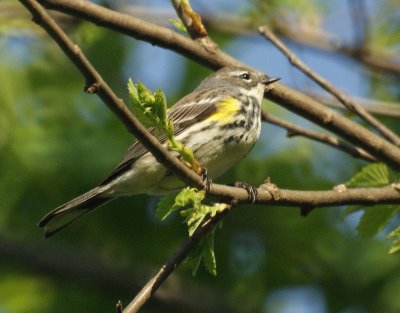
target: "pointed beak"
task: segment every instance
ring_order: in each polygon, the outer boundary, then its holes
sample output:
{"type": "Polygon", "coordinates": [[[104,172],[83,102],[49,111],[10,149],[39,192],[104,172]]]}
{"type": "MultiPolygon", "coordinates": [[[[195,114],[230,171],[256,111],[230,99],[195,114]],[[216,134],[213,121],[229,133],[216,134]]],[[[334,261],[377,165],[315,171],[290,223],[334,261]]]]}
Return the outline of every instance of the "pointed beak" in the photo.
{"type": "Polygon", "coordinates": [[[269,85],[280,80],[282,78],[271,78],[266,76],[265,79],[264,81],[263,79],[263,84],[265,85],[269,85]]]}

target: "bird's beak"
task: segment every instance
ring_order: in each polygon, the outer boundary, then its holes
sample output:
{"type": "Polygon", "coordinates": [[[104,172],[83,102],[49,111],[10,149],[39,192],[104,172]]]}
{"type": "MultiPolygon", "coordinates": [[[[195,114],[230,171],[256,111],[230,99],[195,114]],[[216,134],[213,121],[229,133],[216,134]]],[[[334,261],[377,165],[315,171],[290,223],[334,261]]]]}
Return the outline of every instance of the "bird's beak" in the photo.
{"type": "Polygon", "coordinates": [[[264,81],[263,82],[264,86],[265,84],[266,86],[271,84],[280,80],[282,78],[271,78],[266,76],[264,81]]]}

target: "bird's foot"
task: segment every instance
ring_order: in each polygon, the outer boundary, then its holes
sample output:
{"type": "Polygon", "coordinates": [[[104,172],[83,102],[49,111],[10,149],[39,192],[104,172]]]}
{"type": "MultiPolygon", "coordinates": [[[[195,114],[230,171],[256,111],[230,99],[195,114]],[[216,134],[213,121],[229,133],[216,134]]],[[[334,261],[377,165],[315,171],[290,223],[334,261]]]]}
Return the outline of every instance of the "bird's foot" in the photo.
{"type": "Polygon", "coordinates": [[[248,197],[250,203],[253,204],[255,203],[258,193],[258,192],[257,188],[247,183],[238,181],[240,182],[235,182],[232,184],[234,187],[241,188],[245,189],[248,194],[249,199],[248,197]]]}
{"type": "Polygon", "coordinates": [[[212,179],[208,176],[208,172],[207,168],[203,167],[201,167],[199,175],[200,175],[203,181],[204,185],[204,190],[208,193],[212,184],[212,179]]]}

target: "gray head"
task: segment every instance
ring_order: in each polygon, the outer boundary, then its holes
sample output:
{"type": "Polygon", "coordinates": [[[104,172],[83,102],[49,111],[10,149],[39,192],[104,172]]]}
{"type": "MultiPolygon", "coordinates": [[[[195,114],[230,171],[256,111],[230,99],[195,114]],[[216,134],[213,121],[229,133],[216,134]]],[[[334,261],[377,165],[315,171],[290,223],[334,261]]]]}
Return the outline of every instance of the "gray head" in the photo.
{"type": "Polygon", "coordinates": [[[264,74],[257,71],[245,68],[233,66],[229,66],[221,69],[215,72],[209,76],[199,85],[198,89],[202,89],[220,87],[229,87],[242,88],[248,90],[258,87],[259,89],[264,88],[268,85],[280,79],[278,78],[270,78],[264,74]]]}

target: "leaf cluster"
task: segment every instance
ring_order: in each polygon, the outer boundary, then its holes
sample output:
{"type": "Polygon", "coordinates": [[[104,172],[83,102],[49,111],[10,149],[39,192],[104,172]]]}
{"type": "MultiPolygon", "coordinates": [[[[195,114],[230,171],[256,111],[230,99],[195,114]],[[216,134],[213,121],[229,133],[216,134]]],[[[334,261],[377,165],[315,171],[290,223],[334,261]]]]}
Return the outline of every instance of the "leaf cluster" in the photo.
{"type": "Polygon", "coordinates": [[[142,124],[147,127],[155,130],[157,134],[161,135],[166,137],[168,146],[169,149],[178,153],[183,161],[189,168],[193,169],[196,173],[200,173],[201,168],[199,163],[195,158],[194,153],[186,146],[174,138],[174,126],[172,121],[168,119],[167,104],[166,98],[163,92],[159,89],[154,93],[145,87],[146,86],[139,81],[135,87],[135,85],[130,78],[128,84],[128,91],[130,96],[133,112],[142,124]]]}
{"type": "MultiPolygon", "coordinates": [[[[358,235],[363,238],[371,238],[373,237],[387,226],[400,208],[398,205],[385,205],[381,204],[373,207],[353,206],[348,206],[343,213],[344,217],[363,209],[363,214],[357,226],[358,235]]],[[[346,187],[376,187],[385,186],[399,181],[399,176],[388,168],[385,164],[379,163],[375,163],[366,166],[346,183],[346,187]]],[[[393,240],[389,253],[396,253],[400,251],[400,227],[398,227],[388,235],[385,238],[393,240]]]]}
{"type": "MultiPolygon", "coordinates": [[[[158,204],[156,212],[156,216],[161,220],[165,220],[172,212],[179,212],[181,216],[185,218],[184,221],[188,228],[189,236],[192,236],[206,218],[207,217],[213,217],[217,214],[225,210],[226,206],[221,203],[216,203],[212,205],[207,205],[201,202],[205,199],[205,190],[198,190],[194,188],[186,187],[176,195],[176,193],[165,196],[158,204]]],[[[202,261],[207,271],[215,276],[216,274],[216,264],[214,248],[214,240],[215,226],[211,231],[206,234],[200,241],[197,247],[193,249],[187,260],[192,269],[192,274],[195,275],[201,262],[202,261]]]]}

